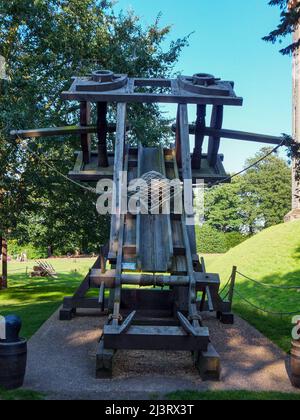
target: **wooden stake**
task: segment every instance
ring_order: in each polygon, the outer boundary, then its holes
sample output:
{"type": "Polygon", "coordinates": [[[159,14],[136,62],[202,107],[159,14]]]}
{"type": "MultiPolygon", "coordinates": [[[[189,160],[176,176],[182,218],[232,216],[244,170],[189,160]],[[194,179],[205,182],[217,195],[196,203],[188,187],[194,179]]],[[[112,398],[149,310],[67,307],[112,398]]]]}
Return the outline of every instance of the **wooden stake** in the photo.
{"type": "Polygon", "coordinates": [[[7,287],[7,272],[8,274],[7,265],[7,242],[5,238],[3,236],[1,239],[2,257],[2,273],[0,285],[0,289],[6,289],[7,287]]]}
{"type": "Polygon", "coordinates": [[[234,293],[234,289],[236,280],[237,268],[235,265],[232,270],[231,278],[231,282],[229,292],[228,299],[232,308],[234,293]]]}

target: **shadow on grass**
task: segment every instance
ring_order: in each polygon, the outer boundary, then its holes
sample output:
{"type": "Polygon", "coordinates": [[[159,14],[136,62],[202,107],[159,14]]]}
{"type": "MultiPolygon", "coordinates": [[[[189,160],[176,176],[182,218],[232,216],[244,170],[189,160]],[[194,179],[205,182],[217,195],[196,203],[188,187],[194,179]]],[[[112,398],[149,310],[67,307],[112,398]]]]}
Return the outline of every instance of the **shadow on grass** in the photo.
{"type": "Polygon", "coordinates": [[[41,326],[61,305],[64,297],[72,295],[84,277],[81,273],[60,274],[58,279],[46,278],[39,278],[35,279],[27,278],[24,279],[24,275],[20,274],[13,276],[10,281],[9,288],[0,292],[0,315],[16,314],[21,317],[23,322],[23,326],[21,334],[26,338],[30,338],[41,326]]]}

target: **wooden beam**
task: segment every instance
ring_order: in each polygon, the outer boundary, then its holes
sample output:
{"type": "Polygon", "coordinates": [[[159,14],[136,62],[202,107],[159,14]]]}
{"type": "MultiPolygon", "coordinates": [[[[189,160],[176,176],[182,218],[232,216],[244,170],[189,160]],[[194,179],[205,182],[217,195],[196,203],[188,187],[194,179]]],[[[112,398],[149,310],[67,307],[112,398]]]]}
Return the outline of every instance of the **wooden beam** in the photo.
{"type": "MultiPolygon", "coordinates": [[[[90,134],[97,133],[97,126],[89,125],[85,127],[79,126],[73,125],[75,126],[67,126],[52,128],[44,128],[24,130],[14,130],[10,132],[11,137],[24,139],[29,138],[34,138],[47,137],[60,136],[73,135],[90,134]]],[[[108,124],[108,133],[116,133],[116,124],[108,124]]],[[[129,128],[127,126],[127,131],[129,128]]]]}
{"type": "Polygon", "coordinates": [[[180,127],[179,110],[179,106],[178,106],[176,123],[175,127],[176,137],[176,142],[175,146],[176,154],[176,159],[178,167],[181,168],[182,166],[181,144],[181,132],[180,127]]]}
{"type": "MultiPolygon", "coordinates": [[[[90,134],[86,133],[82,133],[81,136],[81,145],[83,156],[83,160],[84,164],[88,164],[90,162],[91,142],[91,138],[90,134]]],[[[88,126],[90,124],[91,114],[91,104],[88,102],[81,102],[80,105],[80,125],[84,127],[88,126]]]]}
{"type": "MultiPolygon", "coordinates": [[[[212,135],[214,136],[210,136],[209,140],[208,149],[208,162],[210,167],[215,167],[217,163],[219,149],[220,147],[220,141],[221,137],[220,136],[212,135]]],[[[223,121],[224,107],[222,106],[214,106],[212,111],[211,124],[211,128],[216,129],[221,129],[222,127],[223,121]]]]}
{"type": "MultiPolygon", "coordinates": [[[[188,110],[187,105],[179,105],[179,117],[180,133],[181,145],[182,167],[182,174],[183,180],[192,180],[192,173],[191,162],[190,155],[191,157],[190,148],[188,126],[188,110]]],[[[192,255],[196,254],[196,248],[195,227],[192,225],[188,225],[187,228],[190,244],[191,251],[192,255]]],[[[187,198],[189,198],[189,203],[187,203],[191,209],[193,205],[193,194],[191,190],[189,197],[185,196],[185,202],[187,202],[187,198]]],[[[193,217],[193,215],[185,215],[189,218],[193,217]]]]}
{"type": "Polygon", "coordinates": [[[202,149],[205,135],[202,132],[206,125],[206,120],[205,122],[206,114],[206,105],[198,105],[197,108],[197,118],[195,128],[195,146],[192,158],[192,169],[196,169],[200,170],[201,168],[202,149]]]}
{"type": "Polygon", "coordinates": [[[197,349],[205,351],[207,350],[209,342],[209,332],[207,327],[200,328],[196,331],[197,335],[195,336],[187,335],[185,331],[180,327],[154,326],[131,326],[126,334],[118,334],[118,330],[111,325],[106,325],[104,328],[104,347],[109,348],[127,350],[161,350],[184,351],[194,351],[197,349]]]}
{"type": "Polygon", "coordinates": [[[66,91],[62,93],[61,97],[63,100],[80,101],[119,103],[167,103],[190,104],[224,105],[238,106],[242,106],[243,102],[243,98],[237,97],[213,96],[190,94],[183,94],[173,95],[145,93],[127,93],[125,91],[117,93],[113,91],[109,92],[80,92],[66,91]]]}
{"type": "Polygon", "coordinates": [[[107,152],[107,135],[108,131],[107,116],[107,102],[98,102],[97,105],[97,123],[98,145],[98,163],[99,167],[105,167],[105,168],[109,167],[108,157],[107,152]]]}
{"type": "MultiPolygon", "coordinates": [[[[202,134],[206,136],[228,139],[246,141],[252,142],[263,143],[273,145],[277,145],[282,144],[283,138],[278,136],[273,136],[242,131],[227,129],[216,129],[207,127],[202,130],[202,134]]],[[[195,125],[189,125],[189,134],[194,135],[196,130],[195,125]]],[[[173,126],[173,132],[177,129],[173,126]]]]}

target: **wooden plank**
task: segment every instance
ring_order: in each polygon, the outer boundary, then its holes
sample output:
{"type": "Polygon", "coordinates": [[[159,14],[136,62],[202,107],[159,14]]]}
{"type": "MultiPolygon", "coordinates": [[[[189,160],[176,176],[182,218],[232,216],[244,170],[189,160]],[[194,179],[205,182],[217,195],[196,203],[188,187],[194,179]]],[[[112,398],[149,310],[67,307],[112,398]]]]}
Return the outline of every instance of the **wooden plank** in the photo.
{"type": "MultiPolygon", "coordinates": [[[[172,235],[172,229],[170,215],[170,206],[169,208],[169,212],[165,215],[163,214],[159,216],[160,222],[161,225],[166,226],[166,236],[164,231],[159,234],[162,236],[163,241],[163,245],[166,250],[167,250],[168,266],[168,271],[171,269],[172,265],[172,261],[174,253],[172,235]]],[[[160,148],[160,156],[162,172],[161,172],[164,177],[166,178],[166,161],[163,147],[161,145],[160,148]]],[[[169,207],[170,205],[172,203],[169,203],[169,207]]]]}
{"type": "Polygon", "coordinates": [[[123,203],[125,199],[127,202],[127,193],[124,198],[123,189],[128,186],[123,184],[125,183],[124,175],[124,171],[127,175],[129,155],[128,148],[125,150],[125,136],[126,132],[125,128],[126,122],[126,104],[118,104],[117,121],[117,126],[115,168],[114,178],[116,191],[116,201],[117,205],[116,210],[116,231],[118,239],[117,248],[116,275],[115,284],[113,319],[113,326],[118,326],[121,315],[120,314],[121,292],[121,280],[123,256],[123,252],[125,216],[123,212],[123,203]],[[124,151],[126,156],[124,158],[124,151]]]}
{"type": "MultiPolygon", "coordinates": [[[[83,157],[83,163],[87,165],[90,161],[91,142],[91,138],[90,134],[86,133],[82,133],[81,136],[81,145],[83,157]]],[[[83,127],[87,126],[90,124],[91,116],[91,104],[88,102],[80,102],[80,125],[83,127]]]]}
{"type": "Polygon", "coordinates": [[[126,334],[117,334],[115,329],[112,326],[108,325],[104,327],[104,347],[108,348],[128,350],[154,350],[187,351],[194,351],[198,350],[206,351],[209,343],[209,333],[207,328],[202,328],[197,331],[197,336],[190,336],[185,333],[181,327],[155,326],[132,326],[126,334]]]}
{"type": "Polygon", "coordinates": [[[186,251],[184,246],[182,228],[181,223],[180,221],[172,220],[172,235],[173,239],[174,255],[177,256],[184,256],[186,255],[186,251]]]}
{"type": "Polygon", "coordinates": [[[62,93],[61,98],[64,100],[79,101],[102,102],[111,102],[144,103],[163,103],[194,104],[221,105],[241,106],[243,103],[243,99],[238,97],[229,97],[215,96],[199,95],[187,94],[173,95],[146,93],[136,93],[130,94],[125,91],[120,90],[118,93],[114,92],[96,93],[98,92],[72,92],[66,91],[62,93]]]}
{"type": "MultiPolygon", "coordinates": [[[[187,105],[179,105],[179,118],[180,130],[181,144],[182,166],[182,175],[184,180],[192,180],[192,174],[190,154],[190,147],[188,125],[188,114],[187,105]]],[[[197,254],[196,247],[195,226],[187,226],[188,235],[189,237],[190,247],[192,255],[197,254]]],[[[186,203],[191,209],[193,206],[193,195],[191,190],[190,194],[185,196],[186,203]]],[[[193,215],[187,215],[188,218],[193,218],[193,215]]],[[[182,222],[186,224],[186,221],[182,222]]]]}
{"type": "MultiPolygon", "coordinates": [[[[139,269],[145,272],[167,272],[171,268],[173,252],[171,228],[169,215],[159,214],[138,215],[139,233],[139,243],[137,247],[137,253],[139,257],[139,269]]],[[[163,175],[165,174],[163,149],[159,148],[144,148],[140,150],[139,169],[139,174],[142,176],[151,171],[155,171],[163,175]]]]}
{"type": "MultiPolygon", "coordinates": [[[[113,201],[116,205],[116,209],[120,210],[120,203],[119,188],[121,180],[120,175],[123,169],[124,149],[125,126],[126,116],[126,103],[119,103],[117,109],[117,129],[115,147],[114,173],[114,177],[115,187],[113,193],[113,201]]],[[[121,214],[113,214],[111,218],[110,250],[109,259],[113,259],[117,257],[119,235],[120,227],[120,222],[121,214]]]]}
{"type": "MultiPolygon", "coordinates": [[[[208,149],[208,160],[209,166],[213,167],[217,164],[218,154],[220,146],[220,139],[222,139],[218,136],[210,136],[209,140],[208,149]]],[[[217,129],[221,129],[222,127],[223,121],[224,107],[222,106],[214,106],[213,108],[211,120],[211,128],[217,129]]]]}

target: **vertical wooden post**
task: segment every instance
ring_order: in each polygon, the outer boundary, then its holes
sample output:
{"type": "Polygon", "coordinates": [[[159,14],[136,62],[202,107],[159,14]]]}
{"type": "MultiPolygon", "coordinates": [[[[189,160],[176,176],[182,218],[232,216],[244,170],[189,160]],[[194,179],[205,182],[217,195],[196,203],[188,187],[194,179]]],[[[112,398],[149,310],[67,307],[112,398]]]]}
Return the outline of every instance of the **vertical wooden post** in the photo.
{"type": "MultiPolygon", "coordinates": [[[[210,137],[209,139],[208,152],[208,160],[209,166],[213,167],[216,165],[217,161],[218,154],[220,146],[220,138],[216,137],[210,137]]],[[[218,105],[213,107],[212,115],[211,120],[211,128],[220,129],[222,128],[223,122],[224,107],[222,105],[218,105]]]]}
{"type": "Polygon", "coordinates": [[[7,287],[7,277],[8,273],[7,266],[7,242],[5,238],[3,236],[1,239],[2,258],[2,273],[0,285],[0,289],[6,289],[7,287]]]}
{"type": "Polygon", "coordinates": [[[105,274],[106,270],[106,266],[104,254],[103,248],[105,247],[101,246],[100,247],[100,261],[101,273],[104,274],[105,274]]]}
{"type": "Polygon", "coordinates": [[[108,130],[107,117],[107,102],[98,102],[97,105],[97,122],[98,144],[98,159],[99,157],[98,165],[101,167],[109,167],[109,164],[107,152],[107,134],[108,130]]]}
{"type": "MultiPolygon", "coordinates": [[[[83,163],[87,165],[90,161],[91,143],[91,135],[89,134],[81,134],[81,144],[83,155],[83,163]]],[[[80,125],[85,127],[86,125],[87,127],[90,123],[91,115],[91,104],[88,102],[80,102],[80,125]]]]}
{"type": "Polygon", "coordinates": [[[192,169],[199,170],[201,169],[202,149],[203,144],[205,136],[202,134],[202,130],[206,127],[206,105],[198,105],[197,108],[197,117],[195,129],[195,146],[192,158],[192,169]]]}
{"type": "Polygon", "coordinates": [[[231,307],[232,308],[234,293],[234,289],[236,280],[237,268],[235,265],[232,270],[231,279],[230,287],[229,292],[228,299],[230,303],[231,307]]]}
{"type": "Polygon", "coordinates": [[[181,136],[180,119],[179,117],[180,105],[178,105],[177,117],[176,124],[176,147],[175,145],[176,153],[176,159],[178,167],[179,168],[183,167],[182,166],[182,162],[181,143],[181,136]]]}

